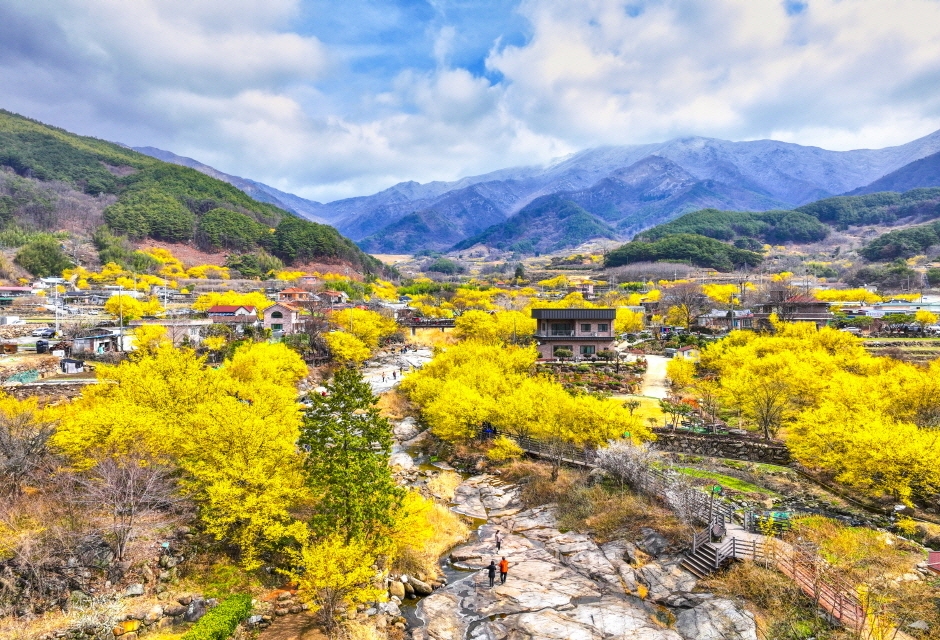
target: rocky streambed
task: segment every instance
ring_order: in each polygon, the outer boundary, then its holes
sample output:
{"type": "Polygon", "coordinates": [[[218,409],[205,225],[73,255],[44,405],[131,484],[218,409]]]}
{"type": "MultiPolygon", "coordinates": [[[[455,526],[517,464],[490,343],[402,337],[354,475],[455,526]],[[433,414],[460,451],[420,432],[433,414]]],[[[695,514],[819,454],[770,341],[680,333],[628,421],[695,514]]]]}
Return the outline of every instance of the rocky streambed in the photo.
{"type": "Polygon", "coordinates": [[[589,535],[560,531],[552,505],[524,510],[518,499],[518,490],[489,475],[472,476],[456,489],[454,510],[485,522],[477,529],[474,540],[451,551],[449,561],[454,567],[472,570],[420,600],[415,614],[421,625],[411,631],[415,640],[626,640],[756,640],[755,622],[748,612],[730,600],[695,591],[696,578],[679,567],[680,557],[669,552],[669,543],[652,529],[645,529],[640,540],[617,540],[599,546],[589,535]],[[490,587],[484,566],[505,556],[510,564],[507,582],[490,587]],[[497,554],[494,536],[498,529],[505,538],[497,554]]]}

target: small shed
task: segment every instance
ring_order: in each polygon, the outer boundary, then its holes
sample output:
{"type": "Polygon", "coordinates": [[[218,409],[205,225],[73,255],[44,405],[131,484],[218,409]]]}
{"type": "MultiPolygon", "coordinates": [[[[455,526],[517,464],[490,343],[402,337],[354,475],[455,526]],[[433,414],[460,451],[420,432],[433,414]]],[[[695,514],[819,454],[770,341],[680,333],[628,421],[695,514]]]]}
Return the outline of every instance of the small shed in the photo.
{"type": "Polygon", "coordinates": [[[60,362],[60,366],[63,373],[68,374],[84,373],[84,361],[70,358],[63,358],[60,362]]]}

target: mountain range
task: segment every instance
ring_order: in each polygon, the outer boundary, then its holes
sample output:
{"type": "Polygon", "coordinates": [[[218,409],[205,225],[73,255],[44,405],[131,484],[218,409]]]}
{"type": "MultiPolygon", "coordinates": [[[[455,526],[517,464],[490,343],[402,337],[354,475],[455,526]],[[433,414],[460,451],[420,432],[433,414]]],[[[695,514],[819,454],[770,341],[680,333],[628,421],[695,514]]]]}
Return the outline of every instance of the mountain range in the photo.
{"type": "MultiPolygon", "coordinates": [[[[939,185],[940,131],[906,144],[889,148],[835,151],[770,140],[735,142],[699,137],[681,138],[658,144],[602,147],[587,150],[546,165],[510,168],[451,182],[402,182],[373,195],[344,199],[324,204],[302,199],[257,182],[217,172],[212,174],[261,199],[314,220],[331,223],[366,251],[377,253],[410,253],[422,250],[464,249],[479,244],[528,253],[571,247],[593,238],[628,239],[638,232],[690,212],[706,208],[759,211],[789,209],[835,195],[939,185]]],[[[137,148],[140,152],[205,171],[216,171],[193,160],[151,148],[137,148]]]]}

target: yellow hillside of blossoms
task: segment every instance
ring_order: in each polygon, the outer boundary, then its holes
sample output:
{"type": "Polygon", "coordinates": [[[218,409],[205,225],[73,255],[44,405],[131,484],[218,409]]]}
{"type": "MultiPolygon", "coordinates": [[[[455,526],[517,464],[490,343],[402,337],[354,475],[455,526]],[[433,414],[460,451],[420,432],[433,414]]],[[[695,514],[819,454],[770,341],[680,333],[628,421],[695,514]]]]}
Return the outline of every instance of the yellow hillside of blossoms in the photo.
{"type": "Polygon", "coordinates": [[[699,389],[715,384],[707,379],[716,379],[723,407],[739,413],[745,424],[770,436],[780,434],[799,463],[874,496],[887,495],[906,503],[940,492],[940,404],[940,362],[919,366],[868,354],[859,339],[834,329],[775,322],[773,334],[737,331],[702,351],[699,389]]]}

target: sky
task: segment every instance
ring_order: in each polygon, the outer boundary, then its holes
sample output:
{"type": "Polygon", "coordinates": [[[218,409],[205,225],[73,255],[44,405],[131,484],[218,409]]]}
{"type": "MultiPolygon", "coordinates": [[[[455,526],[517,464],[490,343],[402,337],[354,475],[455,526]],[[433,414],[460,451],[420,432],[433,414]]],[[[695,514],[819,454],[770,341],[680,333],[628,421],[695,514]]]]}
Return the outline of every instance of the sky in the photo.
{"type": "Polygon", "coordinates": [[[0,107],[79,133],[136,146],[156,146],[320,202],[373,193],[402,181],[451,180],[511,166],[543,164],[576,151],[600,145],[647,143],[694,135],[737,140],[768,138],[838,150],[899,145],[940,129],[940,0],[202,0],[0,0],[0,107]]]}

